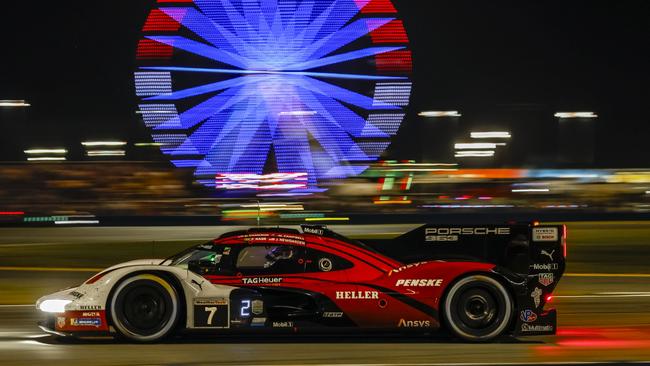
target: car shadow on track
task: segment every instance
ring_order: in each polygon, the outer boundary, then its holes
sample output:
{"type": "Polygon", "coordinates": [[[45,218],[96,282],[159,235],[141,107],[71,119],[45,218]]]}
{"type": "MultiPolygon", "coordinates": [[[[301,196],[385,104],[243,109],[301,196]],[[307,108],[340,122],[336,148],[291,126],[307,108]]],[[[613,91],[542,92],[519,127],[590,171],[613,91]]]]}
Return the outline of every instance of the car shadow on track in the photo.
{"type": "MultiPolygon", "coordinates": [[[[388,335],[340,334],[317,335],[308,334],[241,335],[185,335],[171,338],[156,344],[261,344],[384,344],[388,343],[401,344],[465,344],[469,342],[442,335],[432,335],[392,334],[388,335]]],[[[68,345],[101,345],[128,344],[133,342],[124,342],[111,337],[91,338],[62,338],[55,336],[49,336],[38,339],[37,341],[45,344],[68,345]]],[[[545,344],[542,340],[519,339],[512,337],[505,337],[489,343],[496,344],[545,344]]]]}

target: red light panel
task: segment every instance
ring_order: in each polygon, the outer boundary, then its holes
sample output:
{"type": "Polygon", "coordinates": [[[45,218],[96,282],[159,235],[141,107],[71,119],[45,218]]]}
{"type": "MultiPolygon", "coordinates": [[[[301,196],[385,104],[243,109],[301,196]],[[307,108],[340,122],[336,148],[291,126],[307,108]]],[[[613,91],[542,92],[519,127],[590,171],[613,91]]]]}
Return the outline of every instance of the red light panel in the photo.
{"type": "Polygon", "coordinates": [[[375,14],[379,13],[384,14],[391,14],[397,12],[390,0],[355,0],[357,5],[361,7],[361,12],[365,14],[375,14]]]}
{"type": "Polygon", "coordinates": [[[399,50],[401,51],[396,51],[380,54],[376,56],[377,69],[381,72],[412,72],[412,55],[411,51],[407,50],[399,50]]]}
{"type": "Polygon", "coordinates": [[[139,42],[136,56],[138,60],[149,59],[170,59],[173,54],[173,46],[167,45],[148,39],[144,39],[139,42]]]}
{"type": "Polygon", "coordinates": [[[143,28],[144,33],[145,32],[166,31],[175,32],[179,30],[181,25],[176,21],[159,9],[154,9],[150,14],[143,28]]]}
{"type": "Polygon", "coordinates": [[[402,20],[394,20],[377,29],[370,33],[374,44],[391,43],[407,43],[409,42],[402,20]]]}

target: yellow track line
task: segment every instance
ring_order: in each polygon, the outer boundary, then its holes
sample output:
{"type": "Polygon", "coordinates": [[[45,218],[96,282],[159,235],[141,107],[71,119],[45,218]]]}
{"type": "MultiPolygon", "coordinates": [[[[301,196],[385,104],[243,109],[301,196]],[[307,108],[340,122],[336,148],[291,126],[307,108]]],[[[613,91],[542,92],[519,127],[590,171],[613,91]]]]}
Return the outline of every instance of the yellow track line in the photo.
{"type": "Polygon", "coordinates": [[[50,267],[0,267],[0,271],[35,272],[99,272],[104,269],[98,268],[72,268],[50,267]]]}

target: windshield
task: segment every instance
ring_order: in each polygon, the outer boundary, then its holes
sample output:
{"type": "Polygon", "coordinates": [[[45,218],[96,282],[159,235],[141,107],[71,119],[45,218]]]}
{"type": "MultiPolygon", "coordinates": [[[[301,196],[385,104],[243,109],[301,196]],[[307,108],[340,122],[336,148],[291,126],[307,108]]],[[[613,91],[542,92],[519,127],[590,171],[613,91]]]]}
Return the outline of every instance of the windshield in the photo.
{"type": "Polygon", "coordinates": [[[164,263],[165,263],[171,266],[176,266],[184,268],[187,268],[190,262],[198,262],[211,263],[215,265],[221,263],[225,251],[229,252],[231,248],[220,246],[216,246],[210,243],[208,243],[189,249],[167,259],[164,263]]]}

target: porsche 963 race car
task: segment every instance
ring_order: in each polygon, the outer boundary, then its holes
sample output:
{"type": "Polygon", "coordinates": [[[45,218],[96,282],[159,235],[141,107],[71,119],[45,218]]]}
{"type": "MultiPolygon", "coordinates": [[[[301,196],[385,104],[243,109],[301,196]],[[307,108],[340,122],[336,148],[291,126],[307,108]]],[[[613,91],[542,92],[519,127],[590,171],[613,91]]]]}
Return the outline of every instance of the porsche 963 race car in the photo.
{"type": "Polygon", "coordinates": [[[566,229],[562,226],[538,226],[530,224],[496,226],[446,226],[426,225],[392,240],[368,240],[363,242],[349,239],[320,226],[303,226],[302,230],[271,228],[259,228],[228,233],[210,242],[190,248],[168,259],[140,260],[116,265],[97,274],[79,286],[40,298],[36,305],[44,315],[39,327],[48,332],[63,336],[113,335],[133,342],[155,342],[171,335],[203,331],[219,334],[248,332],[369,331],[401,331],[431,333],[441,330],[466,341],[485,342],[504,336],[550,335],[556,333],[556,311],[545,306],[564,271],[566,252],[566,229]]]}

